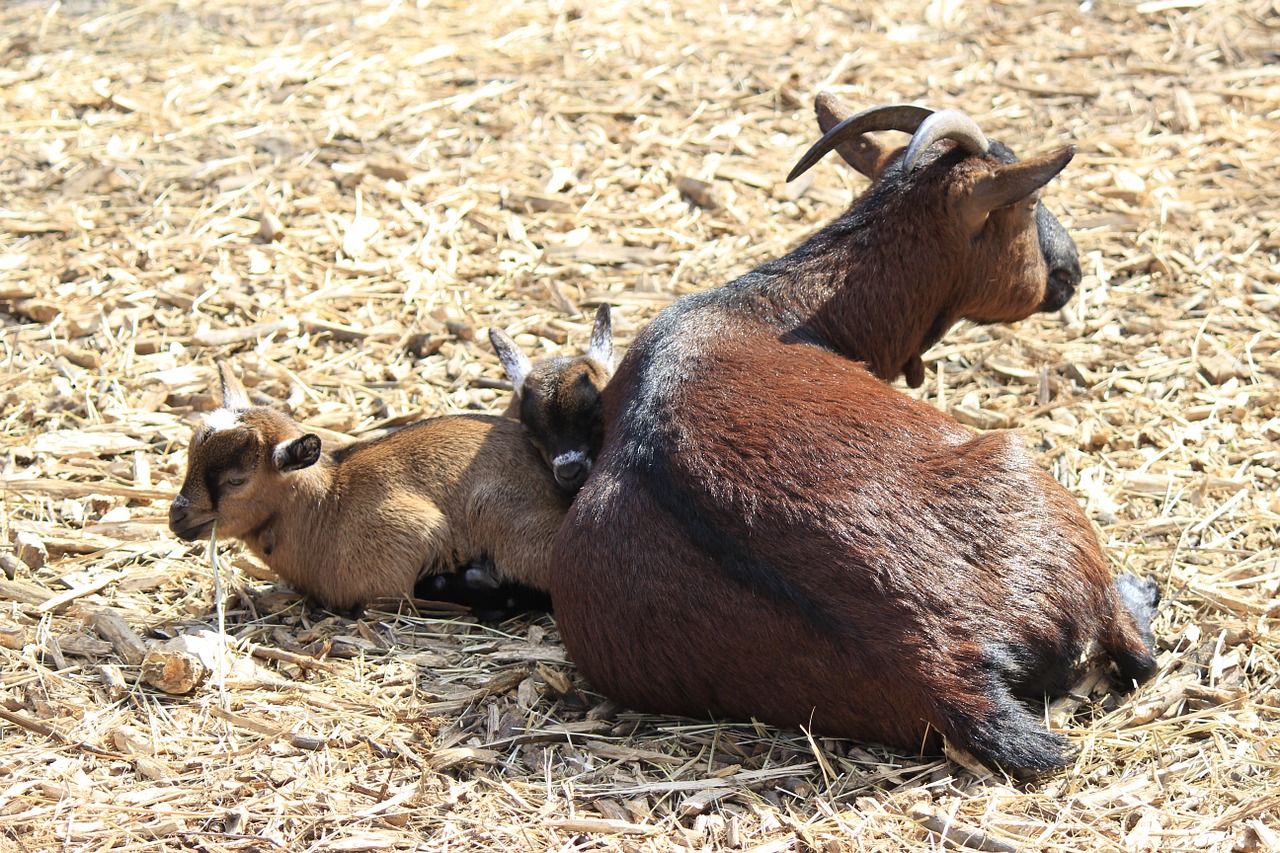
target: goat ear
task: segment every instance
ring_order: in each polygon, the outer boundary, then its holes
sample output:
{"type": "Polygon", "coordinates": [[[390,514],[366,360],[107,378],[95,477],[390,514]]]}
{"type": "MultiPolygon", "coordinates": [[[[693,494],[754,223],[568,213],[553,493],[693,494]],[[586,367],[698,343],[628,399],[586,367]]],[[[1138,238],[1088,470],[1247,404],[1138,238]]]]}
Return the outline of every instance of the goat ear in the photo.
{"type": "Polygon", "coordinates": [[[1026,198],[1045,185],[1062,170],[1073,157],[1075,152],[1075,146],[1068,146],[1058,151],[1032,160],[998,166],[977,181],[966,200],[965,218],[977,231],[991,211],[1011,205],[1026,198]]]}
{"type": "MultiPolygon", "coordinates": [[[[861,174],[874,180],[879,173],[889,149],[868,135],[864,134],[837,146],[835,150],[846,162],[861,174]]],[[[825,134],[846,119],[853,115],[852,111],[830,92],[821,92],[815,100],[815,111],[821,131],[825,134]]]]}
{"type": "Polygon", "coordinates": [[[602,304],[598,309],[594,322],[587,356],[603,366],[610,375],[614,368],[613,360],[614,354],[612,335],[610,305],[602,304]]]}
{"type": "Polygon", "coordinates": [[[218,367],[220,380],[220,394],[221,398],[220,407],[234,411],[248,409],[251,405],[244,387],[240,380],[236,377],[227,364],[221,362],[218,367]]]}
{"type": "Polygon", "coordinates": [[[531,362],[514,341],[506,332],[496,327],[490,327],[489,335],[491,343],[508,377],[513,384],[516,396],[520,395],[525,380],[531,369],[531,362]]]}
{"type": "Polygon", "coordinates": [[[315,464],[321,456],[321,441],[317,435],[308,433],[297,438],[280,443],[274,450],[272,456],[274,464],[279,471],[284,472],[302,469],[315,464]]]}

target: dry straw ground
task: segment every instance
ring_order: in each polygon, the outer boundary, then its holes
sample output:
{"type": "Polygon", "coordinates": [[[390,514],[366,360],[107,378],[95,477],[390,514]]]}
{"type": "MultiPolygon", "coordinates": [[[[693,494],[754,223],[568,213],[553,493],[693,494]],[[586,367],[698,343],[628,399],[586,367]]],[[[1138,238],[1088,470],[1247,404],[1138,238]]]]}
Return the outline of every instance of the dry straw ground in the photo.
{"type": "Polygon", "coordinates": [[[903,850],[962,844],[989,850],[1278,850],[1280,567],[1280,321],[1280,12],[1274,0],[1023,2],[710,3],[220,0],[10,0],[0,11],[0,507],[0,605],[0,850],[44,850],[903,850]],[[224,545],[232,672],[179,697],[146,686],[128,628],[149,643],[214,625],[214,584],[206,554],[169,536],[163,521],[215,364],[225,362],[333,440],[427,414],[501,406],[500,372],[480,333],[500,323],[536,353],[580,346],[596,303],[613,303],[622,345],[673,296],[725,281],[785,248],[836,214],[864,182],[831,160],[798,188],[780,179],[815,135],[810,98],[827,86],[856,106],[904,99],[969,109],[990,132],[1026,155],[1074,141],[1081,152],[1046,197],[1076,235],[1087,275],[1068,310],[1007,327],[954,329],[932,353],[924,396],[978,428],[1012,427],[1089,510],[1116,568],[1154,575],[1162,586],[1159,678],[1122,702],[1100,681],[1052,713],[1080,752],[1068,771],[1028,787],[949,763],[762,727],[641,716],[609,705],[576,676],[546,616],[486,628],[463,616],[391,606],[355,622],[305,606],[224,545]]]}

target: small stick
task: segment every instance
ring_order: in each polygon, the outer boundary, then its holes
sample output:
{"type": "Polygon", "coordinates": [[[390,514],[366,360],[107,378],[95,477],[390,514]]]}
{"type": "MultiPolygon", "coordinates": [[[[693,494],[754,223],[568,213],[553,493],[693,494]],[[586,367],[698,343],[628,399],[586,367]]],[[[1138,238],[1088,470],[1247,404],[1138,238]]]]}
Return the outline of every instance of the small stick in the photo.
{"type": "Polygon", "coordinates": [[[251,645],[250,652],[254,657],[288,663],[307,668],[318,668],[331,671],[334,667],[329,662],[321,660],[311,656],[259,645],[251,645]]]}
{"type": "Polygon", "coordinates": [[[989,835],[976,828],[961,825],[931,811],[922,803],[910,810],[909,817],[927,830],[956,845],[972,849],[994,853],[1015,853],[1019,848],[1015,845],[989,835]]]}
{"type": "Polygon", "coordinates": [[[98,667],[98,672],[107,695],[112,702],[117,701],[127,695],[129,688],[119,667],[112,664],[103,664],[98,667]]]}
{"type": "Polygon", "coordinates": [[[72,740],[53,727],[0,707],[0,718],[20,727],[63,744],[80,748],[97,755],[119,759],[126,758],[121,754],[100,748],[84,742],[72,740]]]}

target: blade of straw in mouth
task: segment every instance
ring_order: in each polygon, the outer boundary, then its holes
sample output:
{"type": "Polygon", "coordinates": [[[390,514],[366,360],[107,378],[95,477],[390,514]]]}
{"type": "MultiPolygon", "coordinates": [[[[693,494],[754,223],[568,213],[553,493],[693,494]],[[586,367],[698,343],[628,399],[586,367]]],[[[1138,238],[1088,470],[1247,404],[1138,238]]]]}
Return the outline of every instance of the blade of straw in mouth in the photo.
{"type": "Polygon", "coordinates": [[[215,675],[220,707],[225,711],[229,707],[225,689],[225,663],[228,653],[226,640],[224,592],[221,579],[221,567],[218,559],[217,542],[217,524],[215,520],[210,532],[209,559],[214,581],[215,606],[219,644],[219,653],[215,668],[215,675]]]}

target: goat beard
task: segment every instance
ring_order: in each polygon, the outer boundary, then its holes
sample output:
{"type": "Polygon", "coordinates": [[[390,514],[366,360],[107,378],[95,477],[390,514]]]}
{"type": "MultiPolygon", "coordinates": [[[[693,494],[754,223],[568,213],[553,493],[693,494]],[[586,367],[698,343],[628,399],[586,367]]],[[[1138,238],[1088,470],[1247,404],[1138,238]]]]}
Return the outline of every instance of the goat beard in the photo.
{"type": "Polygon", "coordinates": [[[918,388],[923,384],[925,368],[921,356],[917,355],[912,355],[903,366],[902,370],[908,385],[912,388],[918,388]]]}

